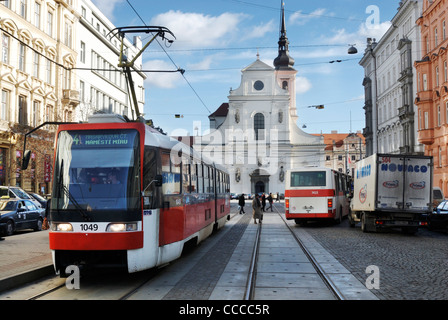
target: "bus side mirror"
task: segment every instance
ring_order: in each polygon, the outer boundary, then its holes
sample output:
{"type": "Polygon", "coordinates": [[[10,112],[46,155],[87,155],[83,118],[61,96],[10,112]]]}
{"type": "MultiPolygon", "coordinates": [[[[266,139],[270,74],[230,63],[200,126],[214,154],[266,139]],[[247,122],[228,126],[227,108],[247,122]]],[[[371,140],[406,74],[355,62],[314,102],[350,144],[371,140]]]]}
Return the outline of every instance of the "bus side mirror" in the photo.
{"type": "Polygon", "coordinates": [[[22,170],[26,170],[28,166],[30,159],[31,155],[31,151],[29,150],[25,150],[24,153],[22,160],[22,164],[21,168],[22,170]]]}
{"type": "Polygon", "coordinates": [[[163,178],[162,175],[156,175],[154,182],[155,180],[155,186],[157,187],[161,187],[163,182],[163,178]]]}

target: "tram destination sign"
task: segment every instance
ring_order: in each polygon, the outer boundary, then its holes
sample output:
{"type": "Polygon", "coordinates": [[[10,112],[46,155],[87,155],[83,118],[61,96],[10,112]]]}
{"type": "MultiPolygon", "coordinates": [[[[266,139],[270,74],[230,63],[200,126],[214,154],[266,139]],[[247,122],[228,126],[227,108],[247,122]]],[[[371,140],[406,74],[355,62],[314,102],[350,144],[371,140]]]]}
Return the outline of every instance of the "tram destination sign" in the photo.
{"type": "Polygon", "coordinates": [[[73,141],[72,148],[85,148],[112,147],[133,147],[135,142],[137,131],[133,130],[90,130],[88,131],[70,131],[69,133],[72,137],[73,141]]]}

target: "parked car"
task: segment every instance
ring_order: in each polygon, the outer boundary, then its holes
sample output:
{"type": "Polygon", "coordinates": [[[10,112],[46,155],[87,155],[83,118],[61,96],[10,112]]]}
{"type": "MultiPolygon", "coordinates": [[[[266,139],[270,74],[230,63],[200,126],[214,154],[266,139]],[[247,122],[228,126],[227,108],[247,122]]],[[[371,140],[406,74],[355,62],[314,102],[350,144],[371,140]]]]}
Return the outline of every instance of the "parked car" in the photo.
{"type": "Polygon", "coordinates": [[[36,193],[30,192],[27,193],[33,198],[39,202],[42,208],[46,208],[47,200],[48,199],[46,199],[40,195],[36,193]]]}
{"type": "Polygon", "coordinates": [[[439,204],[429,216],[428,220],[430,229],[442,229],[447,227],[448,225],[448,200],[444,200],[439,203],[439,204]]]}
{"type": "Polygon", "coordinates": [[[42,207],[41,204],[22,189],[20,187],[16,187],[10,186],[11,187],[5,186],[0,186],[0,197],[5,197],[21,199],[28,200],[32,201],[36,206],[41,207],[42,207]]]}
{"type": "Polygon", "coordinates": [[[43,208],[36,206],[31,200],[13,199],[0,199],[0,233],[3,235],[12,235],[16,230],[33,229],[36,231],[42,230],[42,224],[45,212],[43,208]]]}

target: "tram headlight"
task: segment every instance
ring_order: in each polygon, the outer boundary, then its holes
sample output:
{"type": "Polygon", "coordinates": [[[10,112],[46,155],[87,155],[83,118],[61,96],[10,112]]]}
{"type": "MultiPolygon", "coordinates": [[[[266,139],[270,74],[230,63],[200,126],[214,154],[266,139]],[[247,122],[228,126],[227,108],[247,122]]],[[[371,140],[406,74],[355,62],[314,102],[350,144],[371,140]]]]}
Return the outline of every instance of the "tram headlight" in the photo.
{"type": "Polygon", "coordinates": [[[52,223],[51,226],[51,230],[54,231],[69,232],[73,231],[73,226],[69,223],[52,223]]]}
{"type": "Polygon", "coordinates": [[[137,231],[137,223],[112,223],[108,225],[106,229],[106,232],[118,232],[133,231],[137,231]]]}

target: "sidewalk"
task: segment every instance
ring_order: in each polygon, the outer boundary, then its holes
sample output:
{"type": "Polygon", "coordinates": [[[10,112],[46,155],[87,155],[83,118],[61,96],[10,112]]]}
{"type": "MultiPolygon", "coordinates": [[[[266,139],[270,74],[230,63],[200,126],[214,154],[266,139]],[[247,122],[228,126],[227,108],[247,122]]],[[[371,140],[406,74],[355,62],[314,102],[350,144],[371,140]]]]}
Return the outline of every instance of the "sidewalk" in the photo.
{"type": "Polygon", "coordinates": [[[47,231],[19,233],[12,236],[3,237],[6,240],[0,241],[0,292],[7,290],[11,288],[34,280],[46,275],[54,274],[51,252],[49,248],[48,229],[47,231]]]}

